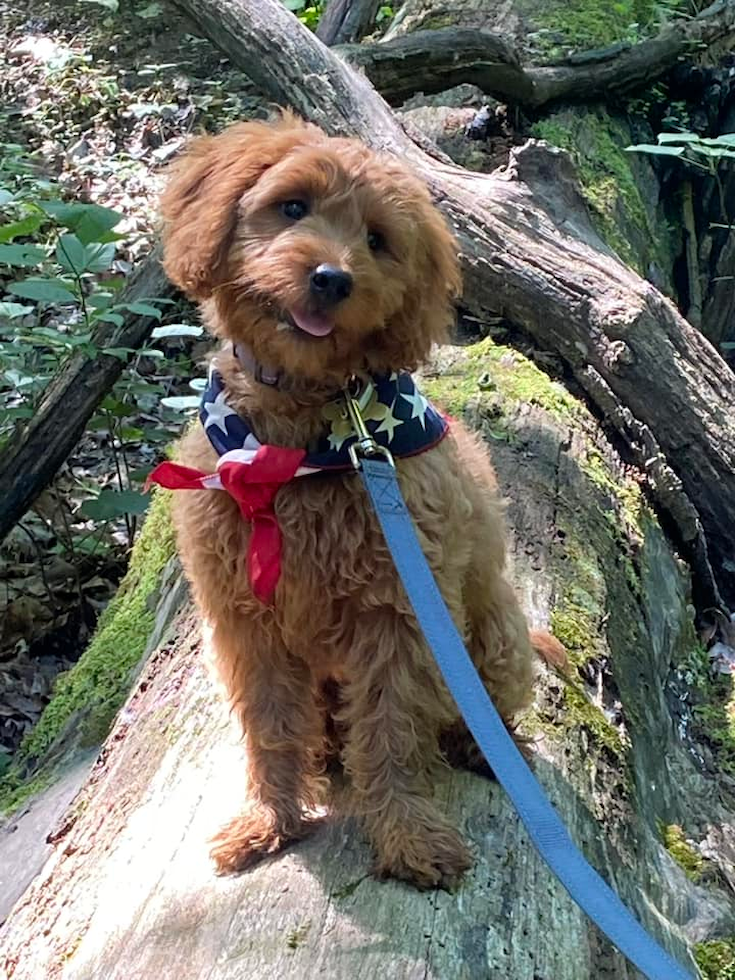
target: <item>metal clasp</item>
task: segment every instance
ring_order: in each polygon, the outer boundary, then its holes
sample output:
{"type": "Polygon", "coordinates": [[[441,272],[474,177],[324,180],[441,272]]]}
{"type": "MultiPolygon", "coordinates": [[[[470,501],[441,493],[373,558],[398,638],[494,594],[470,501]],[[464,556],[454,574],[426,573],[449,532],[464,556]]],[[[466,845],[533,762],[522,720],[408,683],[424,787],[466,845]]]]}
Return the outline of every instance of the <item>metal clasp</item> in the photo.
{"type": "Polygon", "coordinates": [[[395,469],[395,464],[392,455],[388,449],[380,445],[370,434],[362,417],[359,403],[347,386],[344,391],[344,398],[347,411],[355,433],[357,437],[357,441],[348,447],[349,457],[354,468],[359,471],[361,467],[361,456],[382,456],[395,469]]]}

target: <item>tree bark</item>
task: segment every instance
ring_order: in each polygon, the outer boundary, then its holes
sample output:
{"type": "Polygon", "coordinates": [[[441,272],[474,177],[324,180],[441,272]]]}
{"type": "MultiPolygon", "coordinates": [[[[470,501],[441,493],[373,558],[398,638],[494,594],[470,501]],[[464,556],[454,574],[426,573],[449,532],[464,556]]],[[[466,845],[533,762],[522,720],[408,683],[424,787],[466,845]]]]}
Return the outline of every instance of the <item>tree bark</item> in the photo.
{"type": "Polygon", "coordinates": [[[447,28],[417,31],[402,37],[367,45],[349,45],[336,49],[343,58],[366,74],[374,86],[391,105],[399,105],[417,92],[432,94],[462,83],[474,84],[487,93],[526,107],[535,109],[554,101],[586,101],[616,96],[648,85],[669,69],[695,45],[709,45],[732,37],[735,33],[735,8],[731,2],[717,2],[691,20],[667,25],[658,36],[635,44],[620,44],[598,51],[573,55],[572,63],[545,67],[522,65],[517,51],[499,35],[467,29],[447,28]]]}
{"type": "MultiPolygon", "coordinates": [[[[105,348],[126,347],[137,350],[145,340],[156,322],[151,316],[128,316],[123,326],[118,328],[105,323],[98,328],[92,342],[98,352],[94,355],[79,353],[54,377],[33,418],[24,429],[19,439],[11,442],[0,456],[0,541],[7,534],[51,481],[82,435],[88,421],[121,374],[128,359],[104,354],[105,348]]],[[[124,294],[125,301],[132,302],[148,297],[166,297],[174,292],[161,270],[159,253],[155,252],[139,269],[124,294]]]]}
{"type": "Polygon", "coordinates": [[[368,83],[327,49],[273,0],[177,0],[179,6],[274,102],[291,107],[332,134],[356,136],[375,148],[400,154],[425,179],[453,227],[461,247],[465,285],[462,303],[478,319],[498,313],[530,334],[542,350],[557,353],[603,415],[606,408],[587,379],[593,369],[637,424],[649,430],[697,512],[705,533],[713,572],[728,601],[735,600],[732,556],[735,551],[735,527],[729,517],[735,510],[735,377],[707,340],[689,325],[666,298],[618,260],[593,231],[570,166],[561,152],[548,153],[533,145],[514,155],[505,171],[487,176],[465,171],[434,158],[406,135],[389,109],[368,83]]]}
{"type": "Polygon", "coordinates": [[[316,33],[318,38],[327,46],[360,41],[373,28],[382,0],[330,0],[326,10],[321,16],[316,33]]]}

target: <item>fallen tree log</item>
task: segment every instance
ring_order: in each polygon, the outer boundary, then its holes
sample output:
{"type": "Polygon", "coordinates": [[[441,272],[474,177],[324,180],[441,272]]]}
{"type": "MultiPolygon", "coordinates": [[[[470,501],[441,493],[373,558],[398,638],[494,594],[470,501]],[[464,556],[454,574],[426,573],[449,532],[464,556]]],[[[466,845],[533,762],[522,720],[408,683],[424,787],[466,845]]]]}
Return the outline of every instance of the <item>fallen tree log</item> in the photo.
{"type": "MultiPolygon", "coordinates": [[[[157,321],[149,316],[129,315],[121,327],[104,324],[99,325],[92,341],[96,353],[77,352],[52,380],[34,416],[24,428],[18,439],[11,441],[0,455],[0,541],[6,535],[48,485],[80,439],[89,420],[119,377],[129,359],[104,353],[106,348],[140,348],[157,321]]],[[[156,252],[139,267],[124,294],[123,302],[133,302],[152,297],[164,298],[173,294],[173,289],[167,281],[160,266],[159,256],[156,252]]]]}
{"type": "Polygon", "coordinates": [[[416,93],[433,94],[462,83],[474,84],[485,92],[530,109],[536,109],[555,101],[587,101],[617,96],[649,85],[672,67],[695,46],[706,46],[735,36],[735,7],[726,0],[719,0],[694,18],[670,23],[656,36],[633,44],[619,44],[603,50],[580,53],[574,56],[571,63],[548,66],[523,65],[515,48],[499,35],[465,28],[445,28],[418,31],[389,40],[370,44],[342,45],[336,49],[342,58],[365,73],[375,87],[391,105],[399,105],[416,93]]]}
{"type": "MultiPolygon", "coordinates": [[[[370,875],[370,854],[356,826],[332,818],[313,836],[236,878],[216,878],[207,858],[207,839],[242,805],[243,750],[204,670],[196,619],[185,605],[174,628],[146,666],[104,747],[86,787],[50,835],[55,851],[0,930],[0,969],[12,980],[300,980],[320,975],[326,980],[427,980],[632,979],[629,965],[592,929],[539,860],[500,788],[482,778],[452,771],[436,775],[437,800],[471,840],[477,863],[457,894],[421,893],[398,882],[379,883],[370,875]]],[[[662,846],[657,824],[683,825],[698,841],[707,838],[713,868],[729,868],[727,842],[716,835],[735,815],[735,798],[729,784],[701,771],[695,759],[708,750],[681,742],[666,692],[672,664],[683,661],[691,647],[686,577],[644,501],[588,411],[520,355],[486,340],[469,347],[444,349],[422,382],[424,388],[491,441],[502,490],[508,497],[516,582],[534,626],[553,624],[588,679],[545,672],[526,731],[534,741],[537,773],[586,854],[673,954],[689,964],[687,946],[732,929],[735,905],[727,889],[695,886],[662,846]],[[476,385],[479,365],[494,364],[495,388],[476,385]]]]}
{"type": "Polygon", "coordinates": [[[689,325],[657,290],[620,262],[593,229],[569,167],[555,166],[561,154],[517,153],[503,173],[484,175],[468,172],[436,159],[410,139],[367,80],[354,72],[276,3],[248,0],[177,0],[177,4],[250,77],[267,97],[308,117],[332,134],[357,136],[373,147],[403,155],[424,178],[455,229],[462,253],[465,287],[462,304],[479,318],[498,313],[530,334],[542,350],[557,353],[603,415],[610,400],[597,397],[601,387],[588,384],[592,369],[631,417],[624,431],[619,415],[609,420],[628,439],[636,424],[646,428],[692,504],[706,536],[706,545],[689,531],[688,547],[711,563],[713,572],[701,582],[711,601],[718,601],[717,582],[730,603],[735,600],[735,527],[728,517],[735,508],[735,377],[708,341],[689,325]]]}
{"type": "Polygon", "coordinates": [[[317,37],[328,46],[345,43],[358,42],[368,33],[375,23],[381,0],[330,0],[325,11],[321,16],[316,31],[317,37]]]}

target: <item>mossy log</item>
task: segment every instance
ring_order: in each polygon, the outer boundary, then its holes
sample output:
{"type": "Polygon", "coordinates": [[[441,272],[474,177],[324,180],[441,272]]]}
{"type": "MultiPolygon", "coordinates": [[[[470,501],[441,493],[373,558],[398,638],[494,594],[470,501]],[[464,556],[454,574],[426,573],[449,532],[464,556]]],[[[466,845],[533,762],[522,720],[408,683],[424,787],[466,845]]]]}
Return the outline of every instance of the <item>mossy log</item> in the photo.
{"type": "MultiPolygon", "coordinates": [[[[631,968],[591,927],[538,859],[500,787],[477,776],[447,771],[436,776],[436,798],[473,843],[477,863],[456,893],[420,893],[403,884],[374,880],[364,839],[355,825],[329,817],[315,835],[236,878],[216,878],[207,858],[207,840],[242,804],[243,750],[204,668],[196,617],[186,604],[166,641],[151,655],[84,788],[52,835],[55,851],[0,930],[0,967],[11,980],[164,980],[344,977],[455,980],[587,980],[591,977],[632,980],[631,968]]],[[[696,840],[735,819],[735,798],[703,772],[675,724],[668,692],[673,666],[687,659],[695,643],[688,605],[688,575],[668,545],[636,482],[627,474],[587,409],[520,354],[487,339],[467,347],[444,348],[423,378],[423,388],[489,439],[508,504],[514,574],[532,624],[554,627],[568,647],[573,666],[568,678],[545,670],[525,729],[533,740],[537,773],[587,855],[672,953],[689,965],[693,943],[734,930],[735,902],[727,889],[695,883],[663,845],[658,824],[681,827],[696,840]]],[[[712,866],[728,861],[725,844],[710,851],[712,866]]]]}
{"type": "Polygon", "coordinates": [[[661,76],[695,45],[708,46],[714,42],[725,41],[735,35],[735,10],[731,3],[718,2],[692,19],[669,24],[655,37],[632,44],[618,44],[599,51],[576,55],[573,64],[543,66],[523,65],[515,48],[503,36],[468,28],[445,27],[416,31],[374,44],[346,45],[337,49],[341,56],[364,72],[376,88],[391,105],[399,105],[417,92],[432,94],[462,83],[474,84],[489,93],[530,109],[561,101],[589,101],[619,97],[623,93],[643,88],[661,76]]]}

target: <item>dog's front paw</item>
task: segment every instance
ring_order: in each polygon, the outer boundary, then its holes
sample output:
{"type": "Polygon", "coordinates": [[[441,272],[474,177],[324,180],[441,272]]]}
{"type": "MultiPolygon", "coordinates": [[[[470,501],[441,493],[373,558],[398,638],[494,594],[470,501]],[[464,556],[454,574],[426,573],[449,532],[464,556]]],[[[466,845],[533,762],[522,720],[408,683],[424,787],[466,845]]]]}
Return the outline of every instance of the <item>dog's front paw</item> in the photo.
{"type": "Polygon", "coordinates": [[[470,850],[459,833],[449,826],[434,830],[411,830],[407,828],[393,838],[389,846],[381,847],[375,871],[382,878],[393,877],[407,881],[421,889],[443,888],[451,891],[457,886],[464,872],[472,866],[473,861],[470,850]]]}
{"type": "Polygon", "coordinates": [[[317,821],[303,818],[282,821],[269,810],[254,809],[237,817],[224,827],[212,840],[213,845],[210,851],[217,873],[221,875],[235,873],[245,870],[261,858],[278,851],[290,842],[305,837],[316,825],[317,821]]]}

